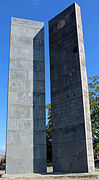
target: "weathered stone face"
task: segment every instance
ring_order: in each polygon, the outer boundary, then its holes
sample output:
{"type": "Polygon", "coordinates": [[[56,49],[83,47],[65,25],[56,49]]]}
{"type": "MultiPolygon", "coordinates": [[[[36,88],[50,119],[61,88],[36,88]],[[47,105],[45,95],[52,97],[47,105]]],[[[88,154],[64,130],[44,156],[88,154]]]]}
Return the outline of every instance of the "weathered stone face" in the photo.
{"type": "Polygon", "coordinates": [[[80,11],[80,7],[75,3],[54,18],[49,22],[49,32],[50,54],[50,58],[51,80],[51,88],[52,122],[53,156],[53,167],[54,171],[59,172],[65,172],[69,173],[74,172],[89,172],[94,171],[94,165],[93,152],[92,141],[91,126],[90,115],[88,94],[87,77],[86,72],[85,57],[83,39],[82,27],[80,11]]]}
{"type": "Polygon", "coordinates": [[[44,42],[44,23],[40,22],[26,20],[15,18],[11,18],[11,27],[10,50],[9,73],[8,96],[8,104],[7,127],[7,140],[6,169],[6,173],[9,174],[31,173],[36,172],[42,172],[46,171],[46,143],[45,108],[45,77],[44,42]]]}

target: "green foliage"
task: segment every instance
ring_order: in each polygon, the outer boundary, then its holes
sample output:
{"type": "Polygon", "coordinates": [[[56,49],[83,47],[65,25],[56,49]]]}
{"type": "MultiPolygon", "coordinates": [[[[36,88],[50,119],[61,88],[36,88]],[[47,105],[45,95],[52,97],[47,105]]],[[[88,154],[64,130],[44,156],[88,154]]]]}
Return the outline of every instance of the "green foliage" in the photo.
{"type": "Polygon", "coordinates": [[[89,89],[89,95],[90,109],[91,115],[92,129],[93,143],[94,151],[95,153],[99,153],[99,76],[92,76],[94,77],[89,77],[89,81],[88,85],[89,89]]]}
{"type": "Polygon", "coordinates": [[[47,148],[47,162],[50,163],[52,162],[52,134],[51,121],[51,104],[47,104],[46,107],[48,110],[48,117],[49,121],[46,128],[46,134],[47,148]]]}
{"type": "Polygon", "coordinates": [[[6,155],[2,156],[2,158],[0,162],[0,170],[5,170],[6,164],[6,155]]]}
{"type": "Polygon", "coordinates": [[[47,110],[48,108],[48,118],[50,121],[51,117],[51,104],[47,104],[46,107],[47,110]]]}

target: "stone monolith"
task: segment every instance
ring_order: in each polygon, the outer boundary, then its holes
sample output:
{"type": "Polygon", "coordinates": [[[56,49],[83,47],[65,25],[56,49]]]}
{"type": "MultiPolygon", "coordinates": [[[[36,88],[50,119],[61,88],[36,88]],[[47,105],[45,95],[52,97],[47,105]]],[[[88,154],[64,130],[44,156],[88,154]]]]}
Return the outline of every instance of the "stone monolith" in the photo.
{"type": "Polygon", "coordinates": [[[82,27],[80,7],[75,3],[69,7],[52,19],[49,23],[49,33],[50,55],[51,82],[51,93],[52,127],[52,132],[53,154],[53,168],[54,172],[64,172],[68,173],[77,172],[90,172],[94,171],[94,163],[93,152],[92,139],[91,126],[90,113],[88,91],[87,78],[86,69],[84,48],[82,27]]]}
{"type": "Polygon", "coordinates": [[[44,23],[42,22],[33,21],[16,18],[11,18],[11,25],[10,46],[9,71],[8,94],[8,102],[7,125],[7,140],[6,163],[6,174],[23,174],[37,172],[46,172],[46,140],[45,105],[45,71],[44,48],[44,23]]]}

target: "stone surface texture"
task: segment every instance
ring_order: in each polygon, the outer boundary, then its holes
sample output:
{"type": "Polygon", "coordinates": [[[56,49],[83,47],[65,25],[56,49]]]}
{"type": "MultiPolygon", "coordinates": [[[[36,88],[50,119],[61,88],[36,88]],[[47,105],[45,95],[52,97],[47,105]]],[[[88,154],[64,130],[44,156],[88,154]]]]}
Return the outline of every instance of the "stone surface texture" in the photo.
{"type": "Polygon", "coordinates": [[[83,172],[94,172],[94,164],[93,151],[92,140],[91,125],[89,103],[88,90],[86,69],[84,48],[82,26],[80,8],[75,2],[74,4],[52,19],[49,23],[49,32],[50,54],[50,58],[51,80],[51,95],[52,117],[52,132],[53,154],[53,168],[54,172],[63,172],[72,173],[78,172],[76,173],[83,172]]]}
{"type": "Polygon", "coordinates": [[[11,26],[10,49],[9,71],[8,94],[8,102],[7,125],[7,141],[6,164],[6,174],[20,174],[38,172],[46,172],[46,136],[45,113],[45,71],[44,48],[44,23],[42,22],[33,21],[16,18],[11,18],[11,26]]]}

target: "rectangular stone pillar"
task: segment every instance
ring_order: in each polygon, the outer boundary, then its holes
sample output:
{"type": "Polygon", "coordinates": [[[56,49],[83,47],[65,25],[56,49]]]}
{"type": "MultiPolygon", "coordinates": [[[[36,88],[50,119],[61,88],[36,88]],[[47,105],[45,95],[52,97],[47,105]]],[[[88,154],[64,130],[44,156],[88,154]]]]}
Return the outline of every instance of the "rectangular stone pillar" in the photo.
{"type": "Polygon", "coordinates": [[[54,171],[59,172],[65,172],[70,173],[77,172],[90,172],[94,171],[94,164],[93,151],[92,140],[91,125],[89,103],[88,90],[86,69],[84,48],[82,27],[80,11],[80,7],[75,3],[52,19],[49,23],[49,32],[50,54],[50,58],[51,80],[51,95],[52,117],[52,131],[53,153],[53,167],[54,171]]]}
{"type": "Polygon", "coordinates": [[[35,21],[26,20],[15,18],[11,18],[11,26],[10,49],[9,71],[8,94],[8,102],[7,125],[7,139],[6,162],[6,174],[20,174],[38,172],[46,172],[46,134],[45,111],[45,71],[44,48],[44,23],[35,21]]]}

